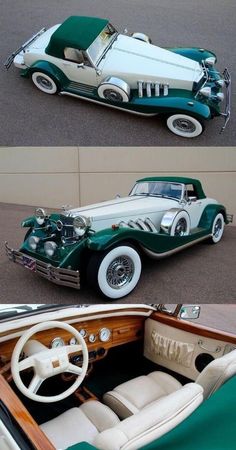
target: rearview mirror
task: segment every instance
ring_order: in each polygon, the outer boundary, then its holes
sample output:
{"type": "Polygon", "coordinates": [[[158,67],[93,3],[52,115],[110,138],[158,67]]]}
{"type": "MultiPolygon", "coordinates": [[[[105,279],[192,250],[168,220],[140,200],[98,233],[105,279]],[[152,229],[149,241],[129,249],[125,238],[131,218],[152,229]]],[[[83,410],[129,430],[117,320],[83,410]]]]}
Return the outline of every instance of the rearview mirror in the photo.
{"type": "Polygon", "coordinates": [[[184,320],[191,319],[195,319],[199,318],[201,308],[199,307],[201,306],[191,305],[187,305],[181,307],[179,315],[181,319],[186,319],[184,320]]]}

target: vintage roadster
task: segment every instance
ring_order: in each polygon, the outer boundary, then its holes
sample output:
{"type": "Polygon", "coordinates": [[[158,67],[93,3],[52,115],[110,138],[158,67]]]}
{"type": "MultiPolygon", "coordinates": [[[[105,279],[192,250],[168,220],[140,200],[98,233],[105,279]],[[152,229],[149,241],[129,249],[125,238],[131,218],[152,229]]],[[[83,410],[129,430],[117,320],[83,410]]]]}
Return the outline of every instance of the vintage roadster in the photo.
{"type": "Polygon", "coordinates": [[[186,321],[199,315],[200,307],[175,305],[172,311],[167,310],[168,305],[131,305],[56,306],[36,305],[32,311],[30,305],[13,305],[1,305],[0,316],[0,450],[200,450],[235,450],[236,390],[236,335],[186,321]]]}
{"type": "Polygon", "coordinates": [[[164,49],[151,44],[150,38],[142,33],[134,33],[130,36],[120,34],[108,20],[93,17],[73,16],[65,20],[62,24],[56,25],[47,30],[43,28],[10,56],[5,63],[7,70],[14,60],[15,66],[21,69],[22,76],[31,78],[36,87],[46,94],[68,95],[142,115],[164,114],[167,118],[167,126],[174,133],[183,137],[192,138],[200,135],[204,128],[204,122],[217,116],[224,117],[223,132],[230,117],[230,75],[227,67],[221,75],[215,66],[217,56],[210,51],[200,48],[174,48],[164,49]],[[226,91],[226,103],[224,109],[222,105],[224,98],[223,87],[226,91]]]}
{"type": "Polygon", "coordinates": [[[224,227],[232,218],[226,211],[225,207],[213,199],[207,198],[199,181],[191,178],[175,177],[152,177],[138,180],[128,196],[101,203],[50,214],[41,208],[36,209],[35,215],[24,219],[21,226],[28,228],[24,241],[19,250],[13,250],[6,244],[7,254],[11,260],[45,277],[55,283],[70,286],[76,288],[80,288],[80,274],[87,278],[89,283],[105,296],[111,299],[118,299],[130,293],[138,283],[141,272],[141,256],[142,251],[153,258],[163,258],[203,240],[208,240],[213,243],[218,243],[222,238],[224,227]]]}

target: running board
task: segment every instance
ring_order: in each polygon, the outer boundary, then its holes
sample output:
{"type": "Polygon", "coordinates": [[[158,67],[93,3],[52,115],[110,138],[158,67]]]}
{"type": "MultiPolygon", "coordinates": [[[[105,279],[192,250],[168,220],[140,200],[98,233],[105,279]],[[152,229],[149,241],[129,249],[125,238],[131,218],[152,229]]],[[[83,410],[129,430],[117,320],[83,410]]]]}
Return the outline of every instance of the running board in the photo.
{"type": "Polygon", "coordinates": [[[121,110],[127,112],[137,115],[142,116],[149,116],[149,117],[158,115],[158,113],[143,113],[131,110],[124,107],[121,107],[113,105],[107,103],[101,102],[98,100],[96,100],[86,97],[73,93],[65,91],[62,91],[58,94],[61,95],[66,95],[77,98],[81,99],[98,104],[104,106],[109,107],[115,109],[121,110]]]}
{"type": "Polygon", "coordinates": [[[204,236],[192,241],[187,243],[183,245],[173,249],[166,252],[160,253],[156,253],[146,248],[141,245],[142,250],[150,257],[153,259],[162,259],[178,252],[189,247],[193,246],[193,245],[198,243],[211,237],[213,235],[211,234],[207,234],[209,235],[204,236]]]}

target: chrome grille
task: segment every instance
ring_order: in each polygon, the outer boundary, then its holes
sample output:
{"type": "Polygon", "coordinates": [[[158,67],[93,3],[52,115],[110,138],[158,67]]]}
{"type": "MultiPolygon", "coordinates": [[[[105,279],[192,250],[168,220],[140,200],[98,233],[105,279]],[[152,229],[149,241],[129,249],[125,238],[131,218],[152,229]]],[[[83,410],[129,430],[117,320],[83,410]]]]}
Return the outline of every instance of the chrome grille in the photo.
{"type": "Polygon", "coordinates": [[[137,82],[138,88],[138,94],[139,98],[141,98],[145,96],[147,97],[151,97],[153,95],[157,97],[162,96],[167,96],[169,92],[169,85],[166,83],[162,84],[158,82],[153,82],[149,81],[143,82],[145,81],[139,81],[137,82]]]}

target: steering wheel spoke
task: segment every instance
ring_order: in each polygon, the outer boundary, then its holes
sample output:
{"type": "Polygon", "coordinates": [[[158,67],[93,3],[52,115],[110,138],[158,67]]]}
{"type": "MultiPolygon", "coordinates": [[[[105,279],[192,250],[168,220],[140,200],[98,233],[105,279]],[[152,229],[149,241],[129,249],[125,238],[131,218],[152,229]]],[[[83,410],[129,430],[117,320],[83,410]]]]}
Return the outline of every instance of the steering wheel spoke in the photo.
{"type": "Polygon", "coordinates": [[[79,375],[80,376],[83,372],[82,368],[71,363],[70,362],[66,371],[67,372],[77,375],[79,375]]]}
{"type": "Polygon", "coordinates": [[[67,345],[66,347],[66,351],[68,355],[72,353],[75,353],[82,352],[82,346],[78,344],[74,344],[76,345],[67,345]]]}
{"type": "Polygon", "coordinates": [[[34,358],[34,356],[30,356],[28,357],[27,357],[19,362],[19,371],[22,371],[27,369],[30,368],[34,367],[35,363],[34,358]]]}
{"type": "Polygon", "coordinates": [[[43,383],[44,379],[39,376],[40,375],[35,374],[32,379],[28,387],[29,392],[32,393],[36,394],[42,383],[43,383]]]}

